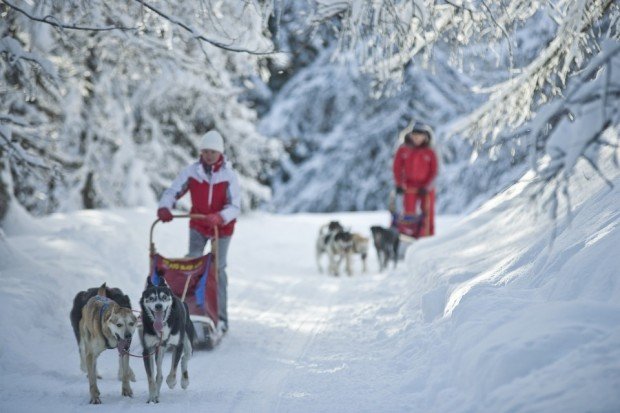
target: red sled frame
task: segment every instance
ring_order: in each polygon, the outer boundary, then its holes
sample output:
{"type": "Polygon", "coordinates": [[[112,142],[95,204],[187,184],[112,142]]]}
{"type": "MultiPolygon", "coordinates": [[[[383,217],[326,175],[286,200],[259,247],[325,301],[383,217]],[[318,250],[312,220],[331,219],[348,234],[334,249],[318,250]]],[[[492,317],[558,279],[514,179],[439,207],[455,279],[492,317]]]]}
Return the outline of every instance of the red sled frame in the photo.
{"type": "MultiPolygon", "coordinates": [[[[424,212],[424,208],[421,213],[406,213],[398,214],[394,205],[395,199],[395,193],[390,193],[390,208],[393,215],[393,225],[398,231],[400,239],[406,243],[410,243],[422,237],[430,236],[430,231],[428,218],[424,212]]],[[[417,194],[419,190],[413,189],[409,189],[404,192],[417,194]]],[[[428,198],[426,198],[424,202],[426,202],[426,211],[430,210],[428,198]]]]}
{"type": "MultiPolygon", "coordinates": [[[[162,220],[158,219],[151,225],[150,236],[150,255],[149,259],[150,271],[150,277],[156,277],[163,276],[173,293],[188,305],[191,320],[194,325],[197,337],[194,343],[194,347],[204,347],[212,350],[222,337],[217,333],[217,326],[219,321],[218,312],[218,266],[217,251],[219,235],[217,226],[214,230],[214,236],[211,242],[211,252],[199,257],[167,258],[156,252],[153,240],[154,227],[162,220]]],[[[172,215],[177,218],[204,219],[205,215],[199,214],[172,215]]]]}

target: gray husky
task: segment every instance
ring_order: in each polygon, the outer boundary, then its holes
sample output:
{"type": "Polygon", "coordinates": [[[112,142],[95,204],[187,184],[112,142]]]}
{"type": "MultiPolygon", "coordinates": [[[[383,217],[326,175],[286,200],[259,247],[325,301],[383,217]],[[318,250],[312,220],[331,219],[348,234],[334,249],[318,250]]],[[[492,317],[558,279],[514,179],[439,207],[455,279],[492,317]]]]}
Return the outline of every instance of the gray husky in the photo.
{"type": "Polygon", "coordinates": [[[121,358],[120,373],[122,380],[122,395],[131,397],[133,393],[130,385],[131,371],[129,367],[129,349],[132,337],[136,327],[137,319],[132,310],[121,306],[106,296],[106,287],[105,282],[99,289],[96,295],[90,298],[82,309],[82,314],[79,324],[79,346],[82,369],[87,371],[89,383],[90,397],[90,404],[101,404],[100,394],[97,384],[96,362],[99,355],[106,349],[117,349],[121,358]]]}

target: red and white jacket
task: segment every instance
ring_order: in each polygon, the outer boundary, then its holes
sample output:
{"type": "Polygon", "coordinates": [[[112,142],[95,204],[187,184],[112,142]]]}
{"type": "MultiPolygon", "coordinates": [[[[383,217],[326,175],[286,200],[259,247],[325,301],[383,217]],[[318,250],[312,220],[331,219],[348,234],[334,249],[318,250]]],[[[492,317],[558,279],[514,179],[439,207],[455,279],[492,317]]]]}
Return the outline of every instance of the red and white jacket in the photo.
{"type": "MultiPolygon", "coordinates": [[[[219,213],[223,219],[224,223],[219,229],[219,236],[232,236],[236,220],[240,213],[240,191],[237,177],[235,172],[223,156],[211,167],[211,171],[207,172],[200,161],[194,163],[183,169],[167,190],[163,194],[158,207],[172,209],[176,201],[189,191],[191,198],[192,207],[190,213],[204,214],[219,213]]],[[[190,219],[190,227],[198,231],[208,238],[214,235],[214,229],[203,220],[197,219],[190,219]]]]}

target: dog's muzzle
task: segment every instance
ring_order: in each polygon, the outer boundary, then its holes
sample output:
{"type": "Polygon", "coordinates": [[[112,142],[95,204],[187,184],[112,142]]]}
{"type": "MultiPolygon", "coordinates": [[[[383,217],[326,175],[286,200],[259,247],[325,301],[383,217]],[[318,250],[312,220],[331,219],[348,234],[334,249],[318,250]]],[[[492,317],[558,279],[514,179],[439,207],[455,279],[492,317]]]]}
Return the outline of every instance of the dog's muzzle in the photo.
{"type": "Polygon", "coordinates": [[[129,352],[130,346],[131,346],[132,336],[127,336],[123,339],[122,340],[118,334],[116,335],[117,341],[117,349],[120,355],[122,355],[129,352]]]}

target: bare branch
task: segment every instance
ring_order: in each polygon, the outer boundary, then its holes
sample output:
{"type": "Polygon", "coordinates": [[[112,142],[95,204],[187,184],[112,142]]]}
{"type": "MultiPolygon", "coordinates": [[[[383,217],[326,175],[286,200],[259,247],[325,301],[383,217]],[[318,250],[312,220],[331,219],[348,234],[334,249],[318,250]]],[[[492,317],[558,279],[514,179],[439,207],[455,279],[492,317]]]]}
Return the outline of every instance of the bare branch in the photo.
{"type": "Polygon", "coordinates": [[[39,159],[29,154],[20,147],[18,142],[13,138],[11,129],[0,126],[0,137],[4,142],[0,141],[0,151],[6,151],[9,157],[13,157],[17,162],[21,162],[32,168],[46,168],[46,165],[39,159]]]}
{"type": "Polygon", "coordinates": [[[614,188],[614,186],[612,182],[605,176],[595,161],[593,161],[590,157],[586,155],[581,155],[601,178],[610,188],[614,188]]]}
{"type": "Polygon", "coordinates": [[[49,15],[44,17],[40,17],[34,16],[22,9],[9,2],[6,0],[2,0],[7,6],[21,13],[30,19],[36,21],[48,24],[61,29],[66,29],[90,31],[102,31],[121,30],[125,31],[132,30],[136,30],[136,27],[114,26],[103,27],[81,26],[73,24],[68,24],[60,22],[56,17],[49,15]]]}
{"type": "Polygon", "coordinates": [[[491,8],[487,5],[486,1],[482,0],[482,4],[487,11],[488,14],[493,23],[498,27],[503,34],[506,40],[507,45],[509,50],[510,62],[510,70],[512,73],[513,67],[514,53],[511,39],[505,27],[499,23],[493,14],[491,8]]]}
{"type": "Polygon", "coordinates": [[[189,33],[195,38],[206,42],[222,49],[235,52],[241,52],[256,55],[268,55],[278,53],[274,50],[260,52],[262,51],[255,51],[233,46],[232,43],[226,44],[209,38],[201,34],[196,33],[194,29],[193,29],[183,22],[176,18],[168,15],[160,10],[149,4],[143,0],[134,0],[163,18],[180,27],[189,33]]]}

